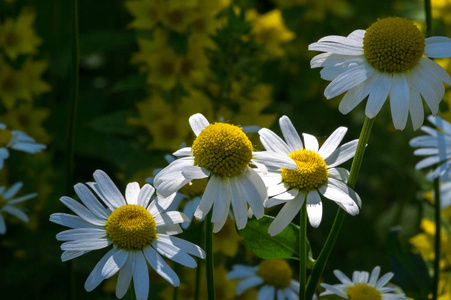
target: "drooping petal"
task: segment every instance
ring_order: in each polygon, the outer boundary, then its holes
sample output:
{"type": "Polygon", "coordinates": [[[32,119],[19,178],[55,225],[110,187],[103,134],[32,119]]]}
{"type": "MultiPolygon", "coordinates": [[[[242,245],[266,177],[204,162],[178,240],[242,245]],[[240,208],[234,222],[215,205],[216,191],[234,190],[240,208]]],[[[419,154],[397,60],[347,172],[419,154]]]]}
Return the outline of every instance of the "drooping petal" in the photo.
{"type": "Polygon", "coordinates": [[[176,273],[172,270],[158,253],[150,246],[143,248],[143,252],[147,261],[148,261],[151,266],[157,273],[174,286],[176,287],[180,285],[180,281],[176,273]]]}
{"type": "Polygon", "coordinates": [[[195,268],[197,265],[196,261],[190,256],[176,247],[171,243],[169,239],[165,238],[161,238],[158,236],[156,240],[152,243],[152,247],[158,251],[162,255],[172,260],[173,261],[183,265],[190,268],[195,268]]]}
{"type": "Polygon", "coordinates": [[[116,297],[118,298],[122,298],[127,292],[130,285],[131,280],[133,276],[133,272],[135,268],[135,259],[136,253],[135,251],[131,251],[128,253],[128,257],[126,262],[122,268],[120,269],[116,286],[116,297]]]}
{"type": "Polygon", "coordinates": [[[392,84],[392,74],[381,74],[373,84],[368,98],[367,104],[365,108],[365,114],[368,118],[372,119],[378,114],[385,102],[389,94],[392,84]]]}
{"type": "Polygon", "coordinates": [[[405,77],[401,72],[400,74],[394,73],[393,78],[392,84],[390,92],[390,102],[392,117],[394,124],[395,128],[399,130],[403,130],[407,123],[409,108],[409,86],[405,77]]]}
{"type": "Polygon", "coordinates": [[[140,251],[135,252],[135,267],[133,273],[133,281],[135,290],[136,298],[138,300],[147,300],[149,292],[149,275],[145,255],[140,251]]]}
{"type": "Polygon", "coordinates": [[[339,95],[345,92],[363,82],[369,78],[373,74],[374,70],[370,65],[364,64],[346,71],[335,78],[327,87],[324,94],[328,100],[339,95]]]}
{"type": "Polygon", "coordinates": [[[354,157],[358,142],[358,140],[354,140],[344,144],[336,149],[331,155],[324,160],[328,167],[328,168],[332,168],[341,164],[345,162],[354,157]]]}
{"type": "Polygon", "coordinates": [[[309,221],[312,227],[316,228],[320,225],[322,218],[322,205],[320,196],[318,192],[314,190],[308,193],[307,198],[307,206],[306,208],[309,221]]]}
{"type": "Polygon", "coordinates": [[[269,227],[268,232],[271,236],[275,236],[285,229],[288,225],[294,218],[300,210],[303,204],[305,199],[305,195],[303,193],[299,193],[297,197],[292,200],[287,202],[282,208],[274,220],[269,227]]]}

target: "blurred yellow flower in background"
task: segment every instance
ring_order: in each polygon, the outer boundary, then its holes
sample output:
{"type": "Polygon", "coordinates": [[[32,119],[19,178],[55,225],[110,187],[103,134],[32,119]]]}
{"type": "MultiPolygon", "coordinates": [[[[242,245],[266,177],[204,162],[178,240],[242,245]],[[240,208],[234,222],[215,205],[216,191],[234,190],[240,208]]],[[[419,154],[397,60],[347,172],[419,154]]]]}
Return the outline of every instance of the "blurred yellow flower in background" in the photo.
{"type": "Polygon", "coordinates": [[[32,96],[37,96],[41,94],[49,92],[51,89],[50,85],[41,79],[42,74],[46,71],[49,62],[42,60],[35,61],[30,57],[28,57],[22,66],[21,70],[22,80],[24,80],[24,84],[27,88],[32,96]]]}
{"type": "Polygon", "coordinates": [[[339,17],[347,17],[351,15],[352,11],[352,6],[345,0],[323,0],[319,1],[315,0],[275,0],[276,4],[281,8],[289,8],[297,6],[300,6],[306,9],[303,15],[306,21],[320,21],[325,20],[328,14],[331,13],[339,17]]]}
{"type": "Polygon", "coordinates": [[[451,24],[451,1],[449,0],[431,0],[432,12],[432,16],[435,18],[439,18],[443,20],[446,24],[451,24]]]}
{"type": "Polygon", "coordinates": [[[22,99],[30,99],[30,96],[28,92],[21,72],[15,70],[5,61],[0,54],[0,97],[3,104],[7,109],[11,109],[16,104],[17,100],[22,99]]]}
{"type": "Polygon", "coordinates": [[[35,54],[38,46],[43,42],[35,33],[33,26],[36,16],[36,14],[33,10],[24,8],[20,13],[16,20],[8,17],[0,26],[0,47],[7,56],[12,60],[16,60],[19,55],[26,54],[35,54]]]}
{"type": "Polygon", "coordinates": [[[147,0],[143,1],[128,1],[124,3],[129,12],[133,15],[134,19],[127,27],[142,30],[152,30],[159,21],[159,10],[158,1],[152,0],[147,0]]]}

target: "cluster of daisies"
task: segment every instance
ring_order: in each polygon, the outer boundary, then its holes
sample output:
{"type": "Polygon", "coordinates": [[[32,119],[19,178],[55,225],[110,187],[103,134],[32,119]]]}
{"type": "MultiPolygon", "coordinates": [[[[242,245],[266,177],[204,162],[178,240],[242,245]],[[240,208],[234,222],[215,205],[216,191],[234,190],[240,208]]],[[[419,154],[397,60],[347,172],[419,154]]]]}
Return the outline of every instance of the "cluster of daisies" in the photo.
{"type": "MultiPolygon", "coordinates": [[[[0,171],[4,166],[4,161],[9,158],[9,149],[20,151],[33,154],[41,151],[47,147],[41,144],[36,143],[34,139],[23,132],[16,130],[9,130],[5,124],[0,123],[0,171]]],[[[28,222],[29,218],[24,211],[24,208],[16,205],[37,196],[35,193],[22,196],[15,198],[16,195],[23,185],[22,182],[17,182],[8,189],[6,186],[0,186],[0,234],[6,234],[6,225],[5,220],[2,214],[4,212],[16,217],[24,222],[28,222]]]]}
{"type": "MultiPolygon", "coordinates": [[[[86,279],[85,287],[89,292],[106,279],[119,272],[116,290],[117,298],[124,296],[132,280],[137,299],[147,299],[149,289],[148,264],[172,285],[179,286],[179,278],[162,257],[172,260],[187,267],[196,268],[196,262],[192,257],[206,258],[204,251],[196,245],[174,236],[182,232],[180,225],[191,220],[183,213],[168,209],[179,198],[177,194],[185,187],[195,181],[202,182],[200,190],[187,212],[200,221],[210,214],[214,233],[219,232],[229,216],[234,218],[238,230],[245,228],[249,217],[263,218],[265,207],[283,205],[267,232],[273,236],[283,231],[305,205],[310,226],[317,227],[322,223],[322,198],[330,199],[350,215],[357,215],[363,204],[356,192],[346,185],[350,172],[339,166],[354,157],[358,139],[340,145],[347,130],[344,126],[337,128],[321,146],[315,136],[303,132],[302,139],[287,116],[280,117],[279,123],[283,138],[268,129],[258,130],[265,151],[254,151],[252,144],[240,127],[222,122],[210,124],[202,114],[195,114],[188,120],[196,137],[191,147],[183,147],[175,152],[168,166],[158,172],[150,182],[141,188],[137,182],[127,184],[124,197],[108,175],[100,170],[94,172],[94,182],[75,185],[75,191],[82,203],[66,196],[60,200],[77,215],[55,213],[50,216],[50,221],[71,228],[58,234],[56,238],[62,242],[62,261],[73,259],[93,250],[110,248],[86,279]]],[[[394,126],[404,130],[409,113],[415,130],[422,125],[424,116],[422,97],[434,115],[438,112],[438,104],[444,93],[443,82],[451,84],[451,77],[428,57],[450,57],[451,40],[444,37],[431,37],[426,39],[412,23],[400,18],[387,18],[378,21],[366,30],[356,30],[346,37],[328,36],[310,45],[308,49],[325,52],[312,58],[311,67],[322,67],[321,78],[332,81],[324,93],[328,99],[346,92],[338,110],[348,113],[367,97],[366,114],[371,119],[377,114],[389,96],[394,126]]],[[[240,294],[250,287],[261,286],[258,299],[298,299],[299,283],[292,278],[292,271],[285,261],[264,261],[257,267],[235,265],[227,278],[241,280],[235,291],[240,294]]],[[[389,273],[379,278],[380,268],[376,267],[371,273],[355,271],[352,281],[338,270],[334,273],[342,283],[337,285],[322,284],[326,290],[323,294],[334,294],[346,299],[406,299],[403,294],[394,294],[395,288],[385,286],[394,274],[389,273]]],[[[449,143],[444,133],[422,127],[432,138],[416,143],[422,155],[433,155],[419,164],[426,167],[447,159],[438,146],[449,143]]],[[[444,171],[441,167],[433,173],[442,177],[444,171]]]]}

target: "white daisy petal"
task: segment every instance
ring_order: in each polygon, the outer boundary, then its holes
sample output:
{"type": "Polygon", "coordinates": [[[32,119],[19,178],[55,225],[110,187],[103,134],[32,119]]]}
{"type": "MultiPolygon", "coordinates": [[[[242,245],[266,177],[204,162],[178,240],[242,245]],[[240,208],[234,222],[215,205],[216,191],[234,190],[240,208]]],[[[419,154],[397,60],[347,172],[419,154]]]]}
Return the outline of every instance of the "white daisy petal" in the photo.
{"type": "Polygon", "coordinates": [[[192,129],[196,136],[198,136],[203,129],[209,125],[210,125],[208,121],[202,114],[198,113],[193,115],[189,118],[189,123],[192,129]]]}
{"type": "Polygon", "coordinates": [[[145,184],[140,190],[138,195],[137,204],[145,208],[147,208],[152,195],[154,194],[155,190],[151,185],[147,184],[145,184]]]}
{"type": "Polygon", "coordinates": [[[0,234],[5,234],[6,232],[6,225],[4,219],[0,213],[0,234]]]}
{"type": "MultiPolygon", "coordinates": [[[[230,185],[230,195],[233,212],[238,230],[243,229],[246,225],[248,216],[247,215],[247,204],[241,189],[240,184],[237,179],[233,177],[229,179],[230,185]]],[[[216,231],[214,227],[213,232],[217,232],[220,228],[216,231]]]]}
{"type": "Polygon", "coordinates": [[[411,84],[410,79],[409,81],[410,91],[410,95],[409,108],[412,124],[413,129],[416,130],[420,128],[424,121],[424,111],[421,96],[415,87],[411,84]]]}
{"type": "Polygon", "coordinates": [[[287,155],[280,153],[268,151],[260,151],[256,152],[253,152],[253,161],[259,162],[269,167],[281,168],[292,169],[294,170],[298,168],[297,167],[296,163],[290,158],[287,155]]]}
{"type": "Polygon", "coordinates": [[[260,140],[265,149],[269,151],[280,153],[288,155],[291,153],[289,146],[279,137],[273,132],[268,129],[264,128],[260,130],[259,129],[260,140]]]}
{"type": "Polygon", "coordinates": [[[197,166],[187,166],[181,172],[184,177],[189,180],[207,178],[210,174],[211,173],[207,170],[203,168],[201,168],[197,166]]]}
{"type": "Polygon", "coordinates": [[[329,168],[328,171],[329,177],[339,180],[343,182],[347,182],[349,175],[349,171],[343,168],[329,168]]]}
{"type": "Polygon", "coordinates": [[[428,70],[440,79],[440,83],[443,82],[448,83],[446,84],[451,85],[451,77],[447,72],[446,70],[442,68],[439,64],[434,61],[433,60],[424,58],[425,59],[420,59],[420,62],[423,66],[423,68],[428,70]]]}
{"type": "Polygon", "coordinates": [[[282,208],[274,220],[269,227],[268,232],[271,236],[275,236],[285,229],[298,213],[303,205],[305,199],[305,195],[303,193],[299,193],[297,197],[292,200],[287,202],[282,208]]]}
{"type": "Polygon", "coordinates": [[[157,190],[157,193],[165,197],[170,196],[187,183],[191,181],[191,180],[184,177],[182,173],[183,169],[189,166],[194,166],[194,158],[190,157],[185,158],[181,158],[174,161],[156,175],[154,179],[154,184],[157,190]]]}
{"type": "Polygon", "coordinates": [[[358,140],[353,140],[339,147],[328,157],[324,160],[329,168],[332,168],[341,164],[345,162],[354,157],[358,142],[358,140]]]}
{"type": "Polygon", "coordinates": [[[85,238],[86,239],[73,241],[66,242],[61,245],[61,249],[63,250],[80,251],[88,251],[102,249],[110,245],[112,243],[106,238],[95,238],[91,239],[85,238]]]}
{"type": "Polygon", "coordinates": [[[347,127],[339,127],[331,134],[323,144],[319,150],[318,153],[323,159],[325,159],[331,155],[336,149],[342,140],[347,131],[347,127]]]}
{"type": "Polygon", "coordinates": [[[398,74],[394,72],[392,84],[390,92],[390,103],[393,121],[396,129],[401,130],[405,128],[407,121],[409,109],[409,86],[405,77],[402,73],[398,74]]]}
{"type": "Polygon", "coordinates": [[[341,44],[346,45],[350,45],[356,47],[363,47],[363,43],[362,40],[358,40],[354,38],[350,38],[341,36],[331,35],[332,36],[327,36],[322,38],[317,42],[332,42],[341,44]]]}
{"type": "Polygon", "coordinates": [[[126,262],[119,272],[118,278],[116,286],[116,297],[118,298],[122,298],[127,292],[130,285],[131,280],[133,276],[133,272],[135,268],[135,261],[136,253],[138,252],[132,251],[128,252],[128,257],[126,262]]]}
{"type": "Polygon", "coordinates": [[[185,222],[190,221],[185,214],[182,213],[177,211],[166,211],[168,212],[153,215],[154,218],[157,225],[168,225],[177,224],[185,222]]]}
{"type": "Polygon", "coordinates": [[[252,276],[242,281],[238,284],[236,286],[236,293],[238,296],[244,293],[244,291],[251,288],[259,285],[263,283],[263,279],[261,277],[257,276],[252,276]]]}
{"type": "MultiPolygon", "coordinates": [[[[190,147],[186,147],[182,148],[171,154],[173,154],[173,155],[178,157],[179,156],[192,156],[192,148],[190,147]]],[[[174,161],[173,159],[171,162],[174,161]]]]}
{"type": "Polygon", "coordinates": [[[432,86],[426,81],[422,75],[421,68],[414,68],[408,75],[409,79],[415,86],[431,110],[434,115],[438,113],[438,106],[440,99],[437,98],[437,95],[432,86]]]}
{"type": "Polygon", "coordinates": [[[2,195],[5,200],[9,199],[15,196],[18,191],[22,188],[23,184],[22,182],[18,182],[14,184],[2,195]]]}
{"type": "Polygon", "coordinates": [[[371,88],[367,103],[365,109],[365,115],[371,119],[375,117],[379,112],[387,99],[389,93],[392,85],[392,74],[381,74],[373,84],[371,88]]]}
{"type": "Polygon", "coordinates": [[[135,290],[136,300],[147,300],[149,292],[149,275],[146,260],[142,251],[137,251],[135,258],[136,262],[135,263],[135,267],[133,273],[133,281],[135,290]]]}
{"type": "Polygon", "coordinates": [[[86,290],[86,291],[90,292],[91,291],[95,288],[105,279],[102,275],[102,271],[106,266],[107,264],[111,263],[111,259],[113,256],[117,251],[118,250],[112,249],[104,255],[100,261],[99,261],[91,272],[86,281],[84,286],[86,290]]]}
{"type": "Polygon", "coordinates": [[[270,208],[274,206],[286,203],[289,200],[280,200],[273,198],[271,198],[266,201],[264,206],[267,208],[270,208]]]}
{"type": "Polygon", "coordinates": [[[361,83],[369,78],[373,74],[374,70],[373,68],[366,64],[365,64],[346,71],[341,74],[332,81],[327,87],[324,93],[327,99],[335,97],[345,92],[361,83]]]}
{"type": "Polygon", "coordinates": [[[148,247],[143,248],[143,252],[147,261],[156,272],[166,280],[174,286],[176,287],[180,285],[180,281],[177,275],[167,264],[156,251],[152,247],[148,246],[148,247]]]}
{"type": "Polygon", "coordinates": [[[174,246],[179,248],[191,255],[204,259],[206,256],[205,257],[205,252],[198,246],[192,243],[182,239],[172,236],[168,236],[167,238],[171,241],[174,246]]]}
{"type": "Polygon", "coordinates": [[[302,142],[299,136],[290,119],[286,116],[282,116],[279,120],[279,124],[283,135],[285,140],[290,148],[291,152],[295,151],[296,150],[302,150],[304,147],[302,142]]]}
{"type": "Polygon", "coordinates": [[[104,207],[95,196],[88,188],[86,185],[79,183],[74,186],[74,188],[75,192],[82,202],[89,210],[95,214],[100,218],[102,218],[107,219],[109,215],[107,208],[104,207]]]}
{"type": "Polygon", "coordinates": [[[88,222],[77,216],[71,215],[72,214],[59,213],[55,213],[51,215],[50,216],[50,221],[57,224],[71,228],[99,228],[99,226],[94,225],[88,222]]]}
{"type": "Polygon", "coordinates": [[[119,190],[107,174],[101,170],[96,170],[93,175],[98,185],[98,187],[105,197],[107,199],[113,204],[114,204],[116,208],[126,204],[126,202],[124,198],[119,190]]]}
{"type": "Polygon", "coordinates": [[[2,209],[2,211],[6,212],[16,217],[22,221],[24,222],[28,222],[29,220],[28,216],[23,212],[21,208],[10,205],[5,205],[2,209]]]}
{"type": "Polygon", "coordinates": [[[194,215],[198,220],[200,220],[204,218],[210,210],[213,204],[214,200],[217,195],[217,191],[216,188],[221,184],[217,181],[222,180],[216,176],[212,176],[209,180],[209,181],[206,187],[198,207],[195,212],[194,215]]]}
{"type": "Polygon", "coordinates": [[[446,37],[432,37],[425,39],[426,43],[424,50],[424,54],[429,57],[436,58],[446,58],[450,57],[451,49],[451,39],[446,37]]]}
{"type": "Polygon", "coordinates": [[[322,217],[322,205],[320,196],[318,192],[314,190],[308,193],[307,198],[307,213],[309,221],[312,227],[316,228],[320,225],[322,217]]]}
{"type": "Polygon", "coordinates": [[[371,275],[369,279],[369,285],[374,286],[375,286],[377,282],[377,278],[378,278],[380,274],[380,270],[381,270],[379,266],[377,266],[372,270],[371,275]]]}
{"type": "Polygon", "coordinates": [[[132,204],[136,205],[138,201],[138,196],[140,191],[140,187],[138,183],[137,182],[127,183],[125,194],[125,198],[127,202],[127,204],[132,204]]]}
{"type": "Polygon", "coordinates": [[[339,111],[343,114],[347,114],[363,101],[370,93],[375,83],[377,83],[381,76],[381,72],[374,71],[372,75],[368,79],[364,81],[360,84],[348,90],[348,91],[342,99],[339,105],[339,111]]]}
{"type": "Polygon", "coordinates": [[[309,134],[303,133],[302,135],[304,139],[305,149],[308,150],[315,152],[318,152],[319,146],[318,140],[314,136],[309,134]]]}
{"type": "Polygon", "coordinates": [[[61,261],[64,262],[75,258],[85,254],[89,252],[90,251],[64,251],[61,256],[61,261]]]}
{"type": "Polygon", "coordinates": [[[315,51],[328,52],[337,54],[348,55],[363,55],[364,53],[362,47],[359,47],[331,42],[316,42],[318,43],[313,43],[308,46],[308,50],[315,51]]]}
{"type": "Polygon", "coordinates": [[[230,205],[230,199],[229,192],[230,194],[230,189],[229,179],[223,180],[218,180],[218,185],[216,188],[217,193],[216,197],[214,201],[214,205],[211,222],[215,223],[216,228],[219,230],[222,228],[226,221],[229,213],[230,205]]]}
{"type": "Polygon", "coordinates": [[[64,204],[75,213],[83,219],[88,222],[94,225],[103,226],[106,224],[106,220],[99,217],[94,214],[88,209],[84,206],[75,200],[69,197],[65,196],[64,196],[60,198],[60,201],[64,204]]]}
{"type": "Polygon", "coordinates": [[[106,238],[106,230],[102,228],[75,228],[77,229],[72,229],[63,231],[57,234],[55,238],[59,241],[61,241],[82,240],[84,238],[92,239],[101,238],[106,238]]]}

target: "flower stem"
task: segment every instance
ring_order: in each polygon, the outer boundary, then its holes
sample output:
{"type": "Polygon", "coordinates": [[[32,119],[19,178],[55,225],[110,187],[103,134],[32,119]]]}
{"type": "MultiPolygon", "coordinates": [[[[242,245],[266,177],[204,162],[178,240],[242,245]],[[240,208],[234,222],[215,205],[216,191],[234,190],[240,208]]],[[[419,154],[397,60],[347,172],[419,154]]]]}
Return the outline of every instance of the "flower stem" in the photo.
{"type": "MultiPolygon", "coordinates": [[[[307,284],[306,297],[307,300],[312,299],[315,290],[335,243],[337,239],[346,215],[345,211],[339,208],[325,244],[319,255],[317,260],[314,265],[307,284]]],[[[365,150],[374,122],[374,118],[370,119],[366,116],[360,135],[355,155],[353,160],[347,185],[353,189],[356,183],[359,171],[362,163],[365,150]]]]}
{"type": "MultiPolygon", "coordinates": [[[[65,185],[66,195],[72,194],[73,176],[75,128],[75,123],[77,112],[78,93],[79,83],[79,37],[78,14],[78,0],[72,0],[72,18],[71,22],[72,28],[72,54],[71,65],[70,86],[71,93],[70,94],[70,100],[68,110],[68,132],[67,137],[65,165],[66,166],[65,173],[66,173],[65,180],[66,180],[65,185]]],[[[71,261],[68,268],[69,276],[69,287],[68,289],[69,295],[68,299],[75,300],[76,296],[74,266],[73,260],[71,261]]]]}
{"type": "Polygon", "coordinates": [[[426,33],[430,35],[432,35],[432,18],[431,5],[431,1],[429,0],[424,0],[425,15],[426,25],[426,33]]]}
{"type": "Polygon", "coordinates": [[[299,278],[300,286],[299,295],[299,299],[304,299],[305,297],[307,276],[306,275],[306,264],[308,252],[307,245],[307,214],[306,207],[307,197],[305,197],[304,203],[301,208],[300,212],[300,216],[299,245],[299,262],[300,260],[299,269],[299,278]]]}
{"type": "Polygon", "coordinates": [[[205,219],[206,225],[205,245],[206,257],[206,268],[207,288],[208,300],[215,300],[214,276],[213,251],[212,247],[213,231],[213,225],[211,221],[212,217],[212,211],[210,211],[207,216],[206,221],[205,219]]]}
{"type": "Polygon", "coordinates": [[[436,178],[434,181],[434,187],[435,201],[434,205],[435,211],[435,254],[434,265],[433,288],[433,295],[432,300],[437,300],[438,294],[438,288],[440,276],[440,259],[441,237],[441,219],[440,212],[441,214],[440,195],[440,179],[436,178]]]}

